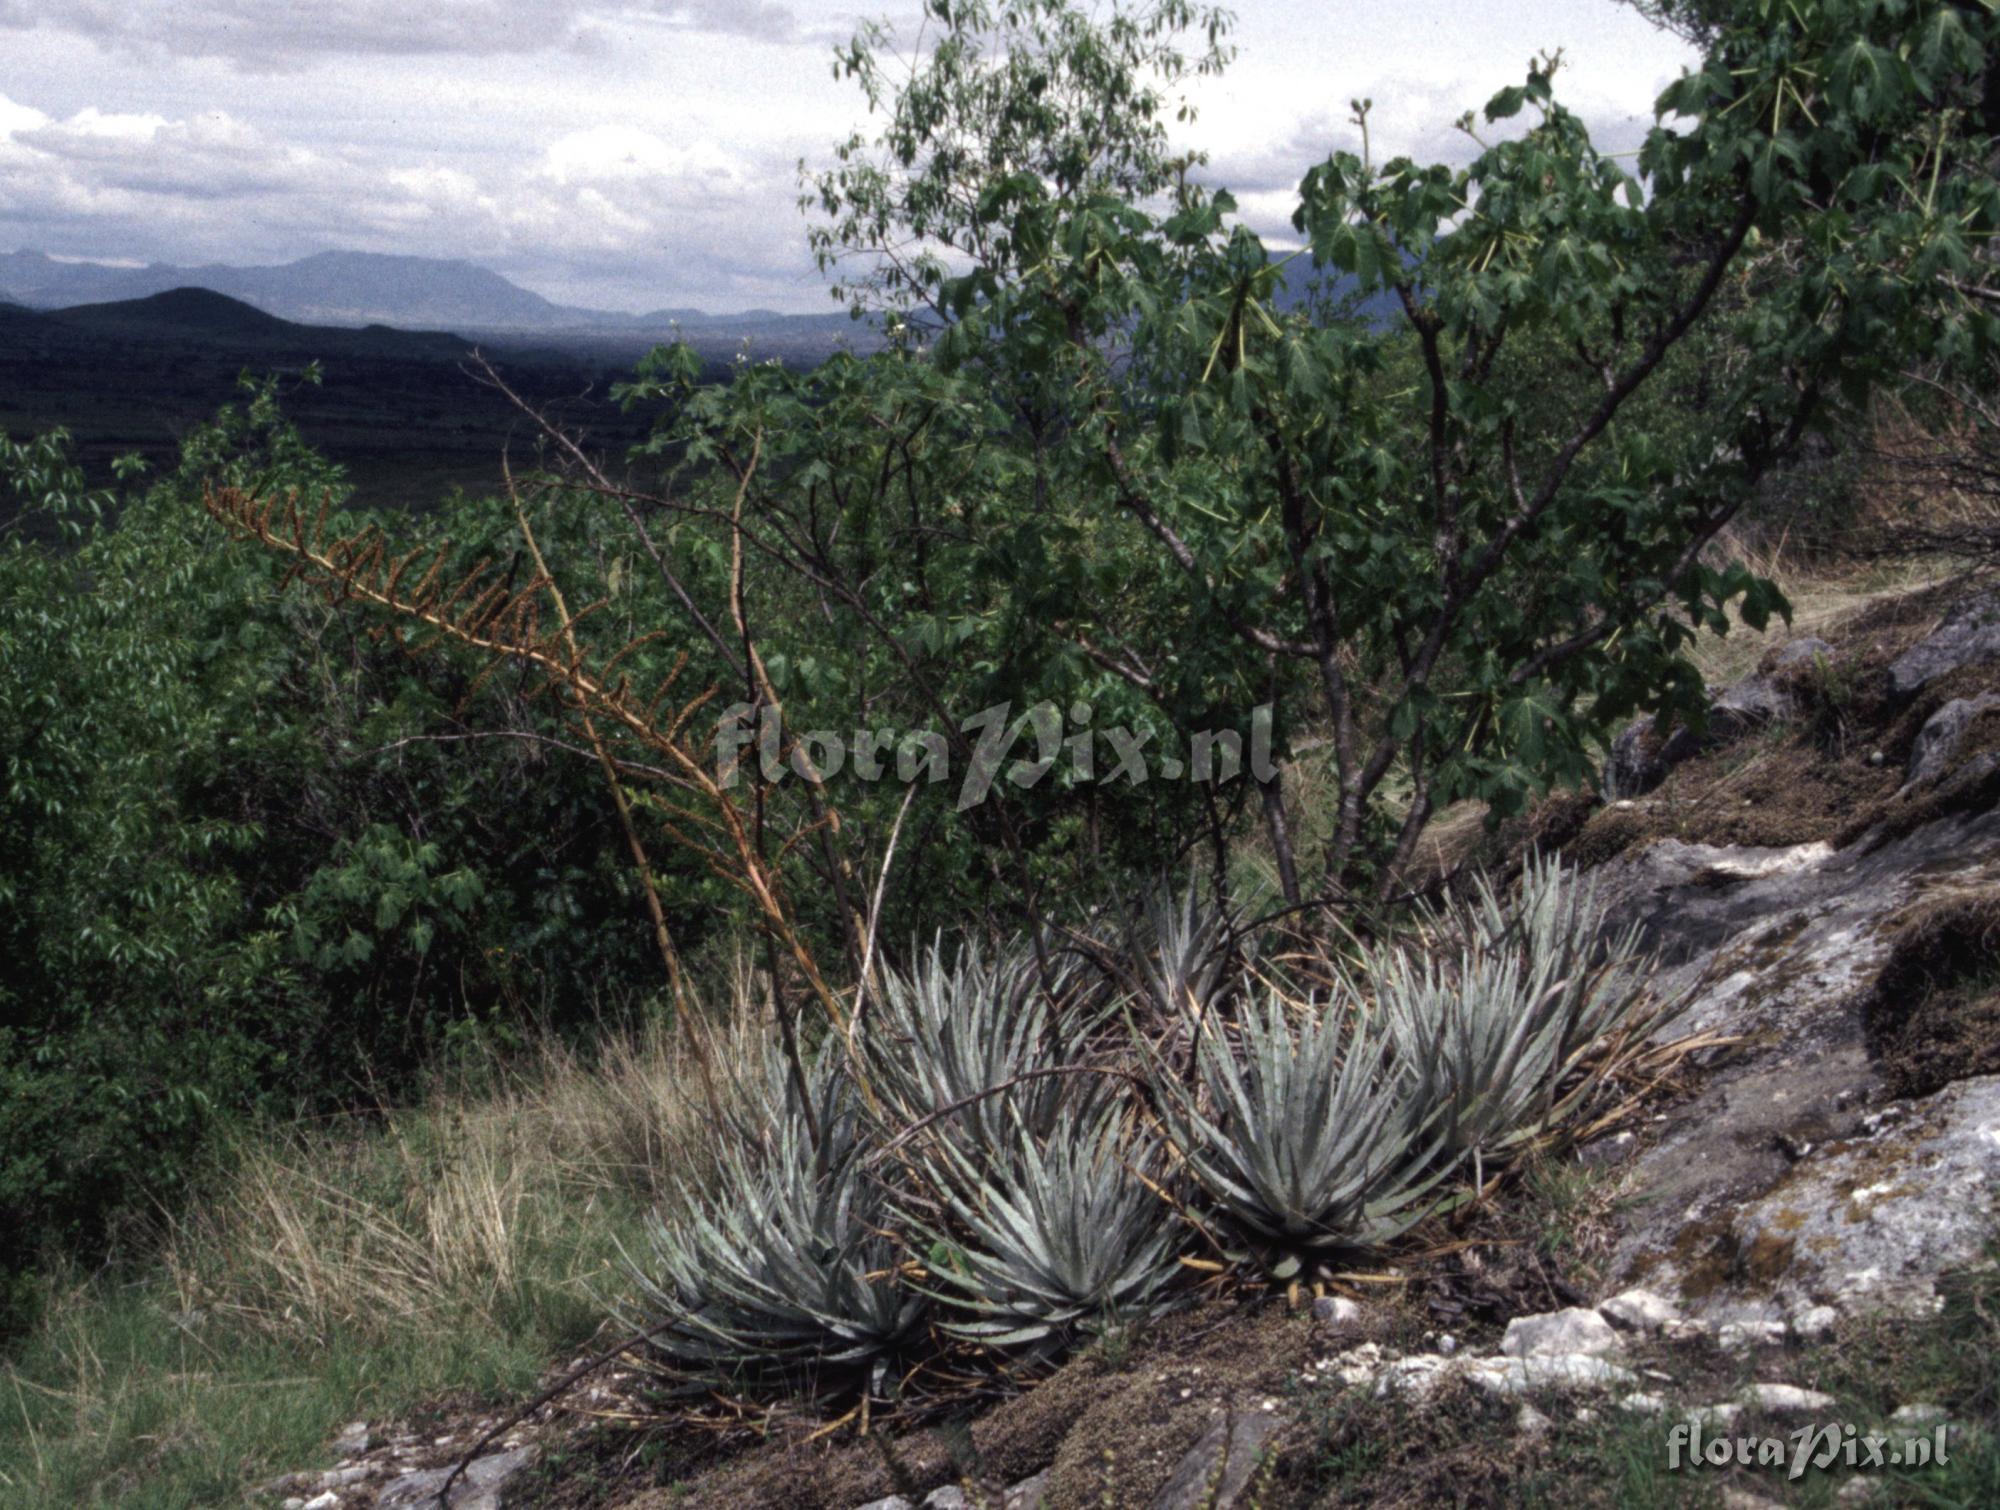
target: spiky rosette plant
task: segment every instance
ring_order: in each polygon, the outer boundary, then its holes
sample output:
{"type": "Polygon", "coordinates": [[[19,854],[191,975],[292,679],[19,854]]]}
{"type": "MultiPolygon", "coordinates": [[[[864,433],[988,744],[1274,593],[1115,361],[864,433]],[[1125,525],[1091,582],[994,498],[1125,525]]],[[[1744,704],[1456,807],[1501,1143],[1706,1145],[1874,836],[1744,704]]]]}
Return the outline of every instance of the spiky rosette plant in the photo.
{"type": "Polygon", "coordinates": [[[1593,884],[1564,871],[1557,860],[1530,859],[1516,896],[1505,904],[1482,877],[1469,904],[1428,918],[1436,946],[1428,950],[1397,942],[1361,946],[1355,978],[1366,984],[1408,1076],[1437,1095],[1447,1151],[1482,1160],[1542,1134],[1572,1114],[1612,1061],[1598,1052],[1607,1037],[1634,1025],[1646,987],[1637,925],[1608,931],[1605,905],[1593,884]]]}
{"type": "Polygon", "coordinates": [[[1236,946],[1228,912],[1202,900],[1193,881],[1178,896],[1163,888],[1147,898],[1143,930],[1130,942],[1129,955],[1153,1009],[1168,1020],[1190,1012],[1199,1017],[1235,984],[1231,958],[1236,946]]]}
{"type": "Polygon", "coordinates": [[[627,1260],[635,1290],[625,1317],[636,1330],[650,1329],[653,1357],[673,1387],[693,1391],[783,1390],[835,1395],[865,1387],[878,1394],[891,1363],[925,1336],[928,1302],[901,1280],[899,1249],[885,1229],[887,1191],[869,1164],[868,1128],[842,1058],[828,1050],[811,1065],[807,1099],[774,1048],[765,1058],[762,1092],[743,1115],[721,1128],[715,1175],[701,1191],[681,1190],[677,1210],[649,1221],[644,1261],[627,1260]]]}
{"type": "Polygon", "coordinates": [[[1389,1041],[1350,1002],[1295,1002],[1268,988],[1258,1004],[1247,990],[1240,1021],[1229,1027],[1210,1019],[1200,1026],[1192,1085],[1174,1074],[1158,1055],[1148,1055],[1148,1076],[1158,1106],[1190,1176],[1217,1210],[1267,1256],[1274,1277],[1291,1278],[1316,1254],[1378,1246],[1399,1237],[1436,1207],[1435,1193],[1452,1166],[1439,1159],[1442,1143],[1428,1090],[1399,1071],[1389,1041]]]}
{"type": "Polygon", "coordinates": [[[1054,1351],[1076,1333],[1158,1314],[1178,1273],[1177,1252],[1184,1230],[1161,1192],[1167,1175],[1165,1149],[1157,1135],[1136,1126],[1129,1112],[1114,1101],[1100,1101],[1042,1140],[1017,1116],[1005,1141],[981,1158],[970,1157],[953,1139],[937,1139],[927,1149],[928,1210],[905,1219],[930,1245],[929,1287],[946,1306],[944,1328],[958,1337],[992,1346],[1054,1351]]]}
{"type": "Polygon", "coordinates": [[[1088,1034],[1102,1015],[1088,1004],[1078,968],[1059,966],[1054,979],[1046,982],[1034,953],[1019,943],[990,955],[968,942],[949,960],[937,944],[907,972],[889,971],[869,1029],[866,1058],[877,1091],[891,1111],[907,1122],[949,1109],[938,1125],[968,1151],[1002,1148],[1018,1118],[1036,1137],[1051,1137],[1061,1120],[1085,1111],[1101,1090],[1095,1076],[1069,1072],[1082,1059],[1088,1034]]]}

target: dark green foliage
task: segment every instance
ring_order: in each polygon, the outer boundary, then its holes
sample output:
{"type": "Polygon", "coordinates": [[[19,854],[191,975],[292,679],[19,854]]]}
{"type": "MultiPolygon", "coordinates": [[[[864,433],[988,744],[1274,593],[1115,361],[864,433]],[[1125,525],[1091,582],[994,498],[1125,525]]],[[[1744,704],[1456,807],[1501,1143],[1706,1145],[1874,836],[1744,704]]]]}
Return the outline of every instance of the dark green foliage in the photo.
{"type": "MultiPolygon", "coordinates": [[[[458,1031],[516,1033],[535,1017],[558,1026],[654,980],[642,910],[590,763],[520,738],[440,743],[468,689],[448,661],[411,662],[296,594],[278,596],[273,562],[224,547],[191,492],[208,475],[316,494],[341,482],[279,419],[264,388],[187,441],[182,472],[119,504],[85,489],[58,436],[4,450],[0,481],[36,519],[0,544],[0,1002],[0,1206],[11,1275],[46,1245],[98,1252],[124,1219],[170,1206],[216,1122],[402,1094],[423,1060],[458,1031]]],[[[537,727],[507,688],[485,688],[473,712],[490,726],[537,727]]]]}

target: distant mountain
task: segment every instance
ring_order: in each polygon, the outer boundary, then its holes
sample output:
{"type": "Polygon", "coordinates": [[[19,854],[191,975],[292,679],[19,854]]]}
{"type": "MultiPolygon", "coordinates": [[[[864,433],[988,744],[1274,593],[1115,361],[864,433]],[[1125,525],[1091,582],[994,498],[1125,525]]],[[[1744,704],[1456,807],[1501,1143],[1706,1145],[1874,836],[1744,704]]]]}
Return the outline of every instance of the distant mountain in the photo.
{"type": "Polygon", "coordinates": [[[102,263],[62,261],[29,250],[0,255],[0,285],[29,308],[60,309],[82,304],[129,301],[192,286],[222,294],[285,320],[329,326],[389,325],[499,335],[611,340],[639,347],[667,338],[675,326],[707,335],[709,344],[744,339],[774,347],[825,346],[844,339],[866,344],[868,334],[840,313],[795,316],[762,309],[727,315],[676,307],[638,316],[557,304],[469,261],[332,251],[280,265],[241,267],[222,265],[121,267],[102,263]]]}
{"type": "Polygon", "coordinates": [[[455,362],[465,357],[470,344],[465,338],[442,332],[406,332],[375,325],[359,329],[309,325],[280,319],[239,300],[206,289],[184,287],[132,300],[83,305],[42,312],[13,311],[11,324],[57,341],[67,336],[135,342],[179,342],[266,360],[352,357],[421,362],[455,362]]]}
{"type": "Polygon", "coordinates": [[[191,268],[160,264],[135,268],[83,262],[62,262],[31,251],[0,255],[0,286],[15,290],[29,304],[47,308],[140,298],[182,287],[198,287],[229,296],[279,316],[301,322],[352,325],[376,323],[423,327],[546,328],[602,317],[592,311],[565,309],[469,262],[357,253],[323,253],[278,266],[235,267],[217,264],[191,268]]]}

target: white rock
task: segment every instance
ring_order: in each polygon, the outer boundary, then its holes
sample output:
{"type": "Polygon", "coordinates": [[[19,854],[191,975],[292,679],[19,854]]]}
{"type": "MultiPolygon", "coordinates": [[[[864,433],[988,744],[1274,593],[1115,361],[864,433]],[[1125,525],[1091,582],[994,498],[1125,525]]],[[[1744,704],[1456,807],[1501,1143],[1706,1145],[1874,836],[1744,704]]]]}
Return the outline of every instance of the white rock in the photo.
{"type": "Polygon", "coordinates": [[[917,1510],[909,1500],[899,1495],[890,1495],[858,1507],[858,1510],[917,1510]]]}
{"type": "Polygon", "coordinates": [[[1727,1351],[1744,1351],[1755,1347],[1781,1344],[1786,1339],[1787,1329],[1783,1323],[1769,1320],[1743,1320],[1723,1323],[1715,1329],[1714,1340],[1718,1346],[1727,1351]]]}
{"type": "Polygon", "coordinates": [[[1949,1419],[1949,1412],[1937,1404],[1928,1402],[1911,1402],[1898,1407],[1889,1417],[1889,1423],[1895,1426],[1912,1429],[1928,1428],[1949,1419]]]}
{"type": "Polygon", "coordinates": [[[1425,1398],[1443,1382],[1449,1361],[1437,1354],[1419,1354],[1395,1360],[1382,1369],[1376,1378],[1375,1395],[1377,1399],[1395,1395],[1425,1398]]]}
{"type": "Polygon", "coordinates": [[[306,1503],[304,1498],[296,1496],[285,1498],[281,1503],[281,1510],[302,1510],[306,1503]]]}
{"type": "Polygon", "coordinates": [[[1550,1419],[1531,1404],[1523,1403],[1517,1414],[1515,1424],[1518,1434],[1529,1437],[1539,1437],[1547,1434],[1553,1424],[1550,1419]]]}
{"type": "Polygon", "coordinates": [[[1791,1320],[1791,1328],[1794,1335],[1803,1341],[1816,1341],[1824,1338],[1833,1332],[1839,1321],[1840,1314],[1835,1307],[1823,1304],[1807,1307],[1794,1314],[1791,1320]]]}
{"type": "Polygon", "coordinates": [[[1666,1409],[1666,1402],[1662,1397],[1653,1393],[1637,1391],[1622,1396],[1617,1402],[1619,1408],[1629,1413],[1651,1415],[1663,1414],[1666,1409]]]}
{"type": "Polygon", "coordinates": [[[1717,1503],[1725,1510],[1784,1510],[1778,1503],[1767,1498],[1733,1486],[1724,1486],[1720,1492],[1717,1503]]]}
{"type": "Polygon", "coordinates": [[[1312,1309],[1315,1319],[1330,1328],[1345,1329],[1358,1325],[1363,1315],[1363,1309],[1358,1302],[1345,1297],[1335,1296],[1322,1296],[1314,1300],[1312,1309]]]}
{"type": "Polygon", "coordinates": [[[318,1478],[318,1487],[324,1490],[344,1488],[367,1479],[375,1471],[371,1465],[355,1464],[323,1472],[318,1478]]]}
{"type": "Polygon", "coordinates": [[[1673,1302],[1653,1292],[1642,1289],[1630,1289],[1601,1303],[1597,1309],[1608,1322],[1621,1330],[1643,1333],[1653,1333],[1680,1319],[1679,1309],[1673,1302]]]}
{"type": "Polygon", "coordinates": [[[1727,1428],[1733,1425],[1743,1411],[1741,1405],[1733,1403],[1719,1403],[1694,1408],[1684,1412],[1682,1419],[1691,1425],[1697,1425],[1707,1428],[1727,1428]]]}
{"type": "Polygon", "coordinates": [[[340,1504],[340,1496],[336,1491],[328,1490],[304,1502],[301,1510],[335,1510],[340,1504]]]}
{"type": "Polygon", "coordinates": [[[968,1501],[963,1489],[957,1486],[943,1486],[931,1492],[922,1503],[924,1510],[966,1510],[968,1501]]]}
{"type": "Polygon", "coordinates": [[[1612,1327],[1597,1311],[1583,1308],[1569,1308],[1559,1311],[1515,1318],[1508,1326],[1501,1343],[1501,1352],[1513,1357],[1540,1355],[1597,1355],[1618,1351],[1622,1345],[1612,1327]]]}
{"type": "MultiPolygon", "coordinates": [[[[490,1454],[474,1460],[457,1479],[452,1490],[454,1510],[498,1510],[504,1499],[507,1482],[534,1462],[538,1450],[532,1445],[490,1454]]],[[[403,1473],[382,1487],[375,1503],[378,1510],[428,1510],[452,1470],[448,1466],[403,1473]]]]}
{"type": "Polygon", "coordinates": [[[1454,1334],[1446,1333],[1440,1335],[1436,1341],[1436,1351],[1441,1355],[1449,1357],[1457,1353],[1460,1346],[1459,1341],[1454,1334]]]}
{"type": "Polygon", "coordinates": [[[1831,1409],[1838,1403],[1832,1395],[1783,1383],[1756,1382],[1746,1386],[1740,1393],[1740,1398],[1746,1403],[1774,1413],[1820,1412],[1831,1409]]]}
{"type": "Polygon", "coordinates": [[[1548,1355],[1538,1354],[1520,1358],[1501,1357],[1478,1359],[1465,1366],[1465,1377],[1475,1386],[1496,1397],[1509,1398],[1538,1390],[1560,1388],[1610,1389],[1631,1387],[1640,1382],[1632,1372],[1590,1354],[1548,1355]]]}
{"type": "Polygon", "coordinates": [[[1384,1353],[1378,1344],[1368,1343],[1327,1360],[1322,1360],[1320,1367],[1322,1373],[1329,1372],[1345,1384],[1358,1385],[1372,1381],[1380,1369],[1384,1353]]]}

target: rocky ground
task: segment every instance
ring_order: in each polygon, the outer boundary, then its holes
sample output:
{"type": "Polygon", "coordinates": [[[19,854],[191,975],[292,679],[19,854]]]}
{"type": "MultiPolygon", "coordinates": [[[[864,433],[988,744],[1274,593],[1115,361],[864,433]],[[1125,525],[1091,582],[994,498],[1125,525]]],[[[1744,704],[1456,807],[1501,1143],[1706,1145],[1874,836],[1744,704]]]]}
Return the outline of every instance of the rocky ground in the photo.
{"type": "MultiPolygon", "coordinates": [[[[1931,591],[1877,606],[1826,638],[1793,642],[1724,694],[1704,732],[1635,728],[1619,741],[1605,799],[1551,803],[1537,835],[1592,867],[1661,953],[1657,990],[1682,1006],[1664,1036],[1704,1035],[1705,1048],[1634,1117],[1527,1180],[1504,1211],[1473,1217],[1427,1254],[1352,1277],[1308,1307],[1218,1297],[1136,1338],[1102,1346],[972,1420],[862,1441],[789,1435],[759,1444],[589,1425],[621,1395],[614,1380],[519,1427],[474,1463],[453,1505],[984,1506],[997,1510],[1368,1503],[1999,1503],[1994,1252],[2000,1215],[2000,592],[1931,591]],[[1670,1445],[1696,1457],[1740,1436],[1813,1444],[1823,1467],[1721,1465],[1675,1473],[1670,1445]]],[[[291,1510],[421,1504],[488,1418],[466,1417],[433,1432],[355,1426],[329,1468],[268,1487],[291,1510]]]]}

